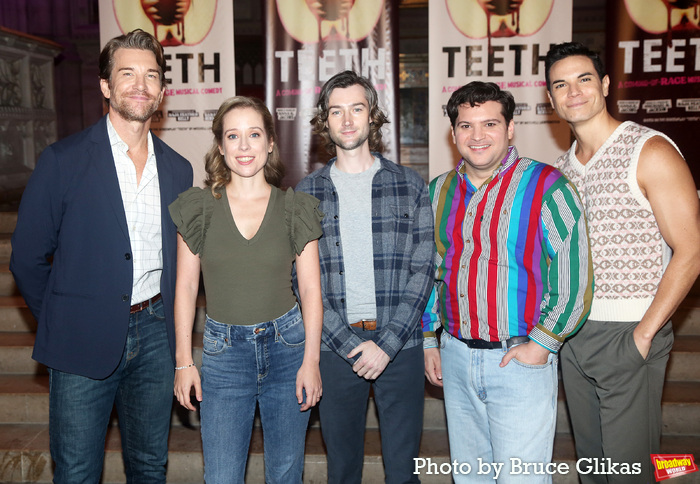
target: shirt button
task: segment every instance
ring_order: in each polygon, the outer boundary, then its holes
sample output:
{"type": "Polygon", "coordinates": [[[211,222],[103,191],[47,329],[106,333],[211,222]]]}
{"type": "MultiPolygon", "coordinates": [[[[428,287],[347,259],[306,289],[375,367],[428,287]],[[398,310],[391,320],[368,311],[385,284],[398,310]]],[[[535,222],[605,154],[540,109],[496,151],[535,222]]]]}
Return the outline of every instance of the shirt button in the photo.
{"type": "Polygon", "coordinates": [[[336,242],[335,245],[338,246],[340,245],[339,242],[336,242]]]}
{"type": "Polygon", "coordinates": [[[127,301],[129,300],[129,295],[125,294],[123,295],[122,296],[122,301],[126,302],[127,301]]]}
{"type": "Polygon", "coordinates": [[[460,294],[460,297],[463,297],[461,298],[465,297],[464,294],[460,294]]]}
{"type": "Polygon", "coordinates": [[[338,217],[337,214],[336,216],[335,214],[334,219],[336,219],[337,221],[338,217]]]}
{"type": "Polygon", "coordinates": [[[468,239],[466,240],[465,241],[466,244],[470,244],[470,240],[468,239]]]}
{"type": "Polygon", "coordinates": [[[343,271],[339,271],[339,274],[342,275],[345,273],[343,271]]]}
{"type": "Polygon", "coordinates": [[[126,260],[130,260],[131,258],[131,254],[129,253],[127,253],[124,255],[125,259],[126,260]]]}

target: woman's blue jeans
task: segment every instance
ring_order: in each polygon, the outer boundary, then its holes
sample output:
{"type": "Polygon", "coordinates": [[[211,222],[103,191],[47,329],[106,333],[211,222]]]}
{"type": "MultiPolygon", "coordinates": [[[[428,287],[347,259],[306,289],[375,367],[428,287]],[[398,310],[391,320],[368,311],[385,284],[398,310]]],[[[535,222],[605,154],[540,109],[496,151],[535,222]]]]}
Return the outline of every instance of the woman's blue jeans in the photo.
{"type": "Polygon", "coordinates": [[[296,306],[287,313],[272,321],[246,326],[229,325],[217,322],[207,317],[203,339],[201,426],[205,467],[205,481],[209,484],[243,483],[256,405],[259,405],[264,438],[265,483],[293,484],[302,482],[305,440],[310,411],[302,412],[296,398],[296,375],[303,361],[305,335],[300,309],[296,306]]]}

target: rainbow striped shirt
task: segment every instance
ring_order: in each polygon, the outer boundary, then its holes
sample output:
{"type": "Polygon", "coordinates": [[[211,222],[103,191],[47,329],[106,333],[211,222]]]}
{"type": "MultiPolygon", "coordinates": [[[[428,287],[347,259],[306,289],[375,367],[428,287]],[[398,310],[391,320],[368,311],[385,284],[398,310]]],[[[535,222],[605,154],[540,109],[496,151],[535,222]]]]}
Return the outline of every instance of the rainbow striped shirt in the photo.
{"type": "Polygon", "coordinates": [[[584,212],[576,190],[561,173],[551,166],[526,158],[519,158],[516,148],[511,146],[507,155],[492,177],[477,190],[464,173],[464,161],[456,168],[434,179],[430,184],[430,194],[435,217],[435,283],[422,321],[426,348],[437,347],[435,333],[441,324],[453,337],[501,342],[513,336],[527,336],[553,352],[557,352],[567,336],[576,332],[589,314],[593,291],[593,274],[584,212]]]}

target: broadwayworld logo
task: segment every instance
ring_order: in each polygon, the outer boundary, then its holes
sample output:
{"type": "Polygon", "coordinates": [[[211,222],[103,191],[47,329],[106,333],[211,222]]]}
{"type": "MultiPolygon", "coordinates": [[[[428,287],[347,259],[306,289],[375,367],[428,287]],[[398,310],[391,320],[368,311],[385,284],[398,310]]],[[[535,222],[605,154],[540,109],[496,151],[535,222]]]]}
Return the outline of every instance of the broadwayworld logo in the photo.
{"type": "Polygon", "coordinates": [[[694,456],[691,454],[651,454],[651,459],[654,467],[656,482],[699,471],[694,461],[694,456]]]}

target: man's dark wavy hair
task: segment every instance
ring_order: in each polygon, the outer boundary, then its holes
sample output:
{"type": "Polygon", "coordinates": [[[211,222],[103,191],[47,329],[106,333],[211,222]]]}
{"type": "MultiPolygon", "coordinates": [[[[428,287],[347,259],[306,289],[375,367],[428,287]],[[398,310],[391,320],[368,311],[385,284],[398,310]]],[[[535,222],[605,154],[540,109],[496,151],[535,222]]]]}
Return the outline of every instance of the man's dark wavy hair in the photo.
{"type": "Polygon", "coordinates": [[[114,38],[108,41],[102,50],[99,57],[99,78],[107,81],[111,84],[111,77],[115,62],[114,58],[115,54],[118,49],[135,49],[151,51],[154,54],[159,70],[161,85],[162,90],[166,84],[165,77],[166,63],[163,48],[156,38],[152,35],[140,29],[136,29],[128,33],[114,38]]]}
{"type": "Polygon", "coordinates": [[[551,92],[551,86],[550,71],[552,67],[557,61],[573,56],[583,56],[587,57],[591,60],[598,75],[601,80],[606,76],[606,71],[603,62],[598,54],[582,44],[577,42],[568,42],[552,45],[545,57],[545,78],[548,92],[551,92]]]}
{"type": "Polygon", "coordinates": [[[378,95],[370,80],[357,74],[353,71],[347,70],[335,75],[327,81],[321,90],[317,104],[317,112],[310,122],[312,126],[313,133],[321,136],[326,150],[332,155],[336,155],[336,144],[331,140],[327,124],[329,109],[329,99],[333,90],[337,88],[346,88],[357,85],[365,89],[365,97],[368,103],[370,120],[369,147],[372,152],[382,152],[383,148],[381,128],[384,124],[389,122],[387,117],[378,106],[378,95]]]}
{"type": "Polygon", "coordinates": [[[515,107],[515,100],[511,93],[500,89],[498,85],[492,82],[473,81],[463,86],[453,93],[448,101],[447,108],[447,114],[454,129],[459,112],[459,105],[468,104],[472,107],[483,104],[489,101],[494,101],[501,104],[501,111],[507,125],[513,118],[515,107]]]}

